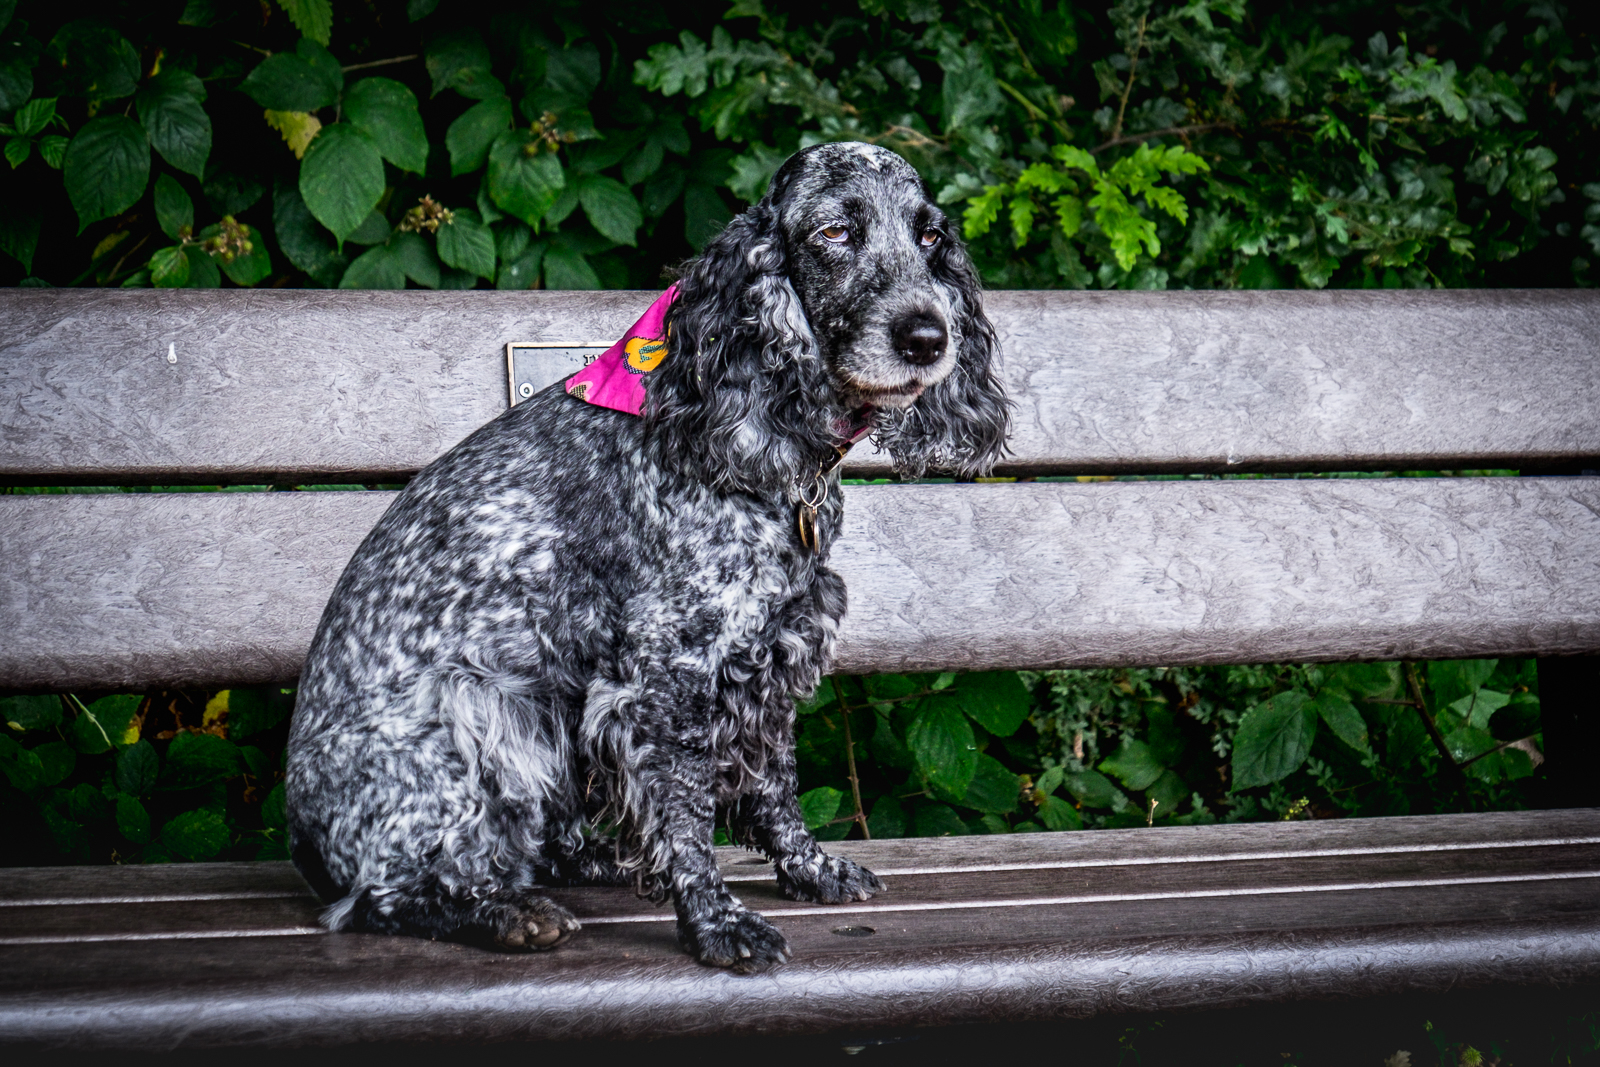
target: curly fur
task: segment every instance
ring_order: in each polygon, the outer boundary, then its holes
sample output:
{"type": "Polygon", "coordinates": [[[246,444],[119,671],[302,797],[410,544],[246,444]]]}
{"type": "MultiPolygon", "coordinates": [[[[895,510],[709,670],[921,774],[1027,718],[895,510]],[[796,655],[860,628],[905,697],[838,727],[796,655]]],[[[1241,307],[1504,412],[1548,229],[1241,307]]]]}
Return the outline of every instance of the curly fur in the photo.
{"type": "Polygon", "coordinates": [[[996,344],[971,264],[914,172],[894,154],[868,145],[826,144],[795,155],[777,174],[767,197],[735,220],[685,271],[669,321],[668,358],[647,378],[644,418],[590,405],[552,387],[486,425],[414,478],[358,549],[328,604],[303,671],[288,753],[290,832],[293,859],[325,902],[327,926],[460,940],[508,950],[551,948],[579,924],[540,892],[545,886],[630,884],[675,906],[681,944],[704,963],[755,972],[788,958],[783,935],[733,897],[718,874],[711,845],[716,816],[725,813],[739,840],[768,854],[789,897],[828,903],[864,899],[883,888],[872,872],[822,853],[799,817],[792,735],[795,697],[811,693],[827,668],[846,603],[844,584],[826,562],[842,511],[836,490],[821,507],[816,552],[798,543],[793,509],[846,424],[868,418],[901,470],[981,473],[1002,450],[1009,412],[995,375],[996,344]]]}

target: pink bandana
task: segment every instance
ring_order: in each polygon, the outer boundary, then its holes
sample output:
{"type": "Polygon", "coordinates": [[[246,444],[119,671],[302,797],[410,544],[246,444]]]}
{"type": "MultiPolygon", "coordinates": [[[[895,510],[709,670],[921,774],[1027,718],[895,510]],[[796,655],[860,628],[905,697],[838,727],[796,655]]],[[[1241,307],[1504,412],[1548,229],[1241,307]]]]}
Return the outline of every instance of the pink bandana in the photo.
{"type": "Polygon", "coordinates": [[[565,383],[566,393],[589,403],[641,416],[645,395],[643,376],[657,367],[666,354],[665,314],[679,294],[675,284],[657,298],[640,318],[613,346],[565,383]]]}

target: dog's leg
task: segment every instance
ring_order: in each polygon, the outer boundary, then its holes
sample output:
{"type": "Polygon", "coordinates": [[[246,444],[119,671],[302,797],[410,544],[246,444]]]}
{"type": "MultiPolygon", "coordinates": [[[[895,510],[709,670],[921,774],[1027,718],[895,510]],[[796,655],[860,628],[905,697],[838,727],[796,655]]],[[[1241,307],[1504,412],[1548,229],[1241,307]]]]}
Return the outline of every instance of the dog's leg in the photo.
{"type": "Polygon", "coordinates": [[[503,891],[488,898],[451,893],[438,876],[426,873],[396,884],[361,888],[330,908],[327,916],[334,929],[405,935],[466,943],[512,952],[538,951],[555,947],[580,929],[580,924],[568,911],[541,895],[503,891]]]}
{"type": "Polygon", "coordinates": [[[734,828],[740,842],[760,850],[773,860],[779,887],[789,899],[821,903],[841,903],[864,900],[886,888],[876,874],[847,859],[831,856],[822,851],[811,832],[805,827],[796,797],[797,775],[792,749],[771,756],[767,773],[756,791],[741,798],[733,814],[734,828]]]}

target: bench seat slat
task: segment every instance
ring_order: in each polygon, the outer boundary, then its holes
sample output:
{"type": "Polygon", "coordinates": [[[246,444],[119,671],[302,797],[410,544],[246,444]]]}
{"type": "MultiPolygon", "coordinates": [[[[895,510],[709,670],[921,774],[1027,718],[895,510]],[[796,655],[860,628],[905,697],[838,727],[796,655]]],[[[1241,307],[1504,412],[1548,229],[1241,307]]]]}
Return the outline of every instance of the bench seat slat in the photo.
{"type": "MultiPolygon", "coordinates": [[[[1429,991],[1499,983],[1554,984],[1600,980],[1600,845],[1553,847],[1532,842],[1600,838],[1600,809],[1494,814],[1489,835],[1468,815],[1051,835],[913,843],[974,852],[980,868],[964,874],[892,876],[889,894],[842,909],[780,902],[770,878],[736,887],[750,905],[777,912],[797,959],[764,977],[740,978],[695,965],[675,944],[669,911],[648,922],[590,921],[578,939],[552,953],[515,957],[406,938],[296,933],[316,910],[311,898],[213,901],[89,907],[11,905],[1,909],[0,968],[0,1041],[85,1047],[324,1043],[469,1035],[475,1040],[658,1037],[672,1034],[817,1032],[958,1022],[1053,1019],[1319,997],[1429,991]],[[1066,903],[1048,893],[1095,882],[1174,889],[1164,900],[1104,897],[1066,903]],[[1123,867],[1014,869],[996,880],[993,869],[1034,849],[1058,858],[1123,859],[1123,867]],[[1480,846],[1399,855],[1389,847],[1404,841],[1480,846]],[[1338,865],[1367,888],[1328,889],[1338,865]],[[142,940],[73,940],[73,912],[81,934],[108,933],[142,940]],[[993,900],[957,900],[988,878],[993,900]],[[1452,884],[1415,885],[1418,873],[1456,879],[1452,884]],[[1204,897],[1206,889],[1249,889],[1248,895],[1204,897]],[[1229,859],[1276,852],[1296,860],[1229,859]],[[842,936],[837,930],[865,925],[871,936],[842,936]]],[[[835,842],[833,849],[888,872],[912,842],[835,842]]],[[[227,878],[276,893],[282,864],[234,865],[227,878]]],[[[70,874],[26,871],[36,892],[61,897],[70,874]]],[[[556,892],[572,903],[604,897],[633,902],[627,889],[556,892]]],[[[725,848],[724,866],[746,854],[725,848]]]]}
{"type": "MultiPolygon", "coordinates": [[[[836,664],[844,672],[1570,654],[1600,651],[1600,479],[1545,478],[884,486],[846,488],[846,526],[833,557],[851,592],[836,664]]],[[[292,683],[327,596],[350,553],[392,498],[388,493],[308,493],[87,495],[0,498],[0,633],[0,686],[28,689],[292,683]]]]}
{"type": "MultiPolygon", "coordinates": [[[[1600,378],[1584,373],[1600,356],[1600,293],[1584,291],[993,293],[986,300],[1005,349],[1005,377],[1019,407],[1005,474],[1243,470],[1470,469],[1588,462],[1600,457],[1600,378]]],[[[227,481],[389,481],[416,471],[506,406],[504,345],[516,341],[603,341],[616,339],[655,297],[654,293],[10,290],[0,302],[0,481],[18,484],[166,484],[227,481]]],[[[845,472],[866,478],[886,474],[883,458],[858,445],[845,472]]]]}

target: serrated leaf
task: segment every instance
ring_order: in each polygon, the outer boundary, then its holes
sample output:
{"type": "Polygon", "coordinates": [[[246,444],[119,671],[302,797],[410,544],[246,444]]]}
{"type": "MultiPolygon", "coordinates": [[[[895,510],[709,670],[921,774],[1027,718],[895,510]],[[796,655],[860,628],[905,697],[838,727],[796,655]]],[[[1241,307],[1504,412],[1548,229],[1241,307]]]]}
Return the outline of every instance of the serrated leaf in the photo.
{"type": "Polygon", "coordinates": [[[797,715],[803,715],[812,714],[836,700],[837,694],[834,680],[829,677],[823,677],[819,682],[816,690],[809,699],[797,703],[797,715]]]}
{"type": "Polygon", "coordinates": [[[527,289],[533,286],[537,280],[547,246],[544,242],[533,242],[514,259],[500,264],[495,280],[496,288],[503,290],[516,290],[527,289]]]}
{"type": "Polygon", "coordinates": [[[1476,692],[1493,673],[1498,660],[1441,660],[1428,663],[1426,672],[1428,684],[1436,708],[1447,707],[1455,702],[1476,692]]]}
{"type": "Polygon", "coordinates": [[[38,756],[9,737],[0,735],[0,768],[13,788],[26,792],[39,786],[43,777],[43,766],[38,756]]]}
{"type": "Polygon", "coordinates": [[[933,787],[957,799],[963,798],[976,771],[978,755],[972,730],[967,718],[951,701],[930,699],[924,702],[907,732],[907,744],[916,762],[917,770],[933,787]]]}
{"type": "Polygon", "coordinates": [[[37,212],[0,212],[0,250],[18,261],[22,266],[25,274],[31,274],[33,257],[35,253],[42,228],[42,219],[37,212]]]}
{"type": "Polygon", "coordinates": [[[221,277],[219,269],[214,259],[195,243],[184,247],[185,253],[189,261],[189,279],[186,288],[216,288],[220,286],[221,277]]]}
{"type": "Polygon", "coordinates": [[[1175,814],[1180,804],[1192,795],[1192,791],[1184,781],[1172,770],[1166,770],[1156,782],[1146,788],[1146,797],[1159,803],[1159,814],[1175,814]]]}
{"type": "Polygon", "coordinates": [[[32,152],[33,145],[31,141],[23,137],[12,137],[7,140],[4,149],[4,157],[13,169],[17,168],[28,159],[32,152]]]}
{"type": "Polygon", "coordinates": [[[306,150],[322,127],[320,119],[308,112],[277,111],[268,109],[263,112],[268,125],[279,132],[290,149],[298,159],[303,159],[306,150]]]}
{"type": "Polygon", "coordinates": [[[52,168],[58,170],[62,168],[69,141],[67,137],[59,135],[48,135],[38,139],[37,146],[41,158],[52,168]]]}
{"type": "Polygon", "coordinates": [[[582,179],[578,187],[578,197],[590,222],[598,233],[619,244],[636,245],[636,232],[643,222],[643,216],[637,201],[624,185],[609,177],[590,175],[582,179]]]}
{"type": "Polygon", "coordinates": [[[324,46],[331,42],[332,12],[331,0],[278,0],[279,4],[297,29],[306,37],[324,46]]]}
{"type": "Polygon", "coordinates": [[[973,673],[960,676],[954,687],[954,698],[964,711],[994,736],[1009,737],[1025,722],[1032,707],[1032,696],[1015,672],[997,671],[973,673]]]}
{"type": "Polygon", "coordinates": [[[1234,740],[1233,768],[1233,786],[1235,790],[1270,784],[1286,777],[1300,767],[1308,756],[1315,737],[1318,716],[1316,708],[1301,691],[1292,690],[1281,693],[1249,710],[1242,718],[1234,740]]]}
{"type": "Polygon", "coordinates": [[[269,57],[251,71],[238,87],[264,109],[287,112],[310,112],[333,105],[338,95],[338,87],[331,83],[325,73],[296,53],[280,52],[269,57]]]}
{"type": "Polygon", "coordinates": [[[211,209],[219,216],[237,215],[251,207],[266,191],[266,187],[250,175],[233,170],[220,168],[213,165],[202,183],[202,190],[211,209]]]}
{"type": "Polygon", "coordinates": [[[837,789],[825,786],[813,789],[799,796],[798,801],[803,821],[808,829],[815,831],[829,823],[838,816],[845,794],[837,789]]]}
{"type": "Polygon", "coordinates": [[[297,188],[294,184],[280,180],[274,192],[273,225],[279,247],[294,266],[310,275],[313,280],[325,287],[336,287],[349,261],[338,251],[332,235],[318,223],[305,206],[297,188]]]}
{"type": "Polygon", "coordinates": [[[152,286],[159,288],[180,288],[186,286],[189,279],[190,271],[189,260],[183,246],[170,246],[159,250],[153,254],[147,265],[152,286]]]}
{"type": "Polygon", "coordinates": [[[527,131],[517,130],[503,133],[495,139],[488,156],[488,189],[496,205],[510,215],[530,224],[536,223],[555,202],[567,182],[556,154],[544,149],[542,140],[527,131]]]}
{"type": "Polygon", "coordinates": [[[115,816],[119,832],[127,839],[136,844],[145,844],[151,839],[151,822],[148,812],[137,797],[121,794],[116,797],[115,816]]]}
{"type": "Polygon", "coordinates": [[[446,133],[446,146],[450,154],[452,176],[469,173],[483,166],[491,146],[498,137],[510,127],[513,118],[511,101],[503,95],[483,100],[469,108],[452,123],[446,133]]]}
{"type": "Polygon", "coordinates": [[[23,106],[32,95],[34,88],[33,69],[41,50],[39,42],[32,37],[13,28],[0,43],[0,111],[10,110],[23,106]]]}
{"type": "Polygon", "coordinates": [[[428,143],[415,95],[403,84],[386,78],[368,77],[357,82],[346,90],[342,104],[345,118],[372,137],[382,156],[401,169],[421,175],[425,169],[428,152],[428,143]]]}
{"type": "Polygon", "coordinates": [[[867,821],[867,828],[873,839],[891,839],[906,836],[906,818],[903,806],[897,798],[891,795],[879,796],[873,805],[867,821]]]}
{"type": "Polygon", "coordinates": [[[368,246],[383,243],[389,239],[392,229],[384,215],[374,210],[359,226],[345,238],[348,243],[368,246]]]}
{"type": "Polygon", "coordinates": [[[545,288],[555,290],[599,290],[603,287],[598,276],[582,254],[570,246],[555,245],[545,253],[544,264],[545,288]]]}
{"type": "Polygon", "coordinates": [[[119,214],[133,206],[143,193],[149,176],[150,154],[148,139],[143,128],[132,119],[119,115],[103,115],[88,121],[71,140],[64,157],[64,179],[66,190],[80,220],[79,233],[92,222],[119,214]]]}
{"type": "Polygon", "coordinates": [[[476,212],[469,209],[455,209],[453,222],[441,226],[437,234],[436,245],[439,259],[447,265],[491,280],[495,274],[495,248],[492,231],[481,222],[476,212]]]}
{"type": "Polygon", "coordinates": [[[287,828],[286,793],[285,783],[279,782],[269,793],[262,804],[261,814],[263,825],[269,829],[282,830],[287,828]]]}
{"type": "Polygon", "coordinates": [[[432,82],[432,95],[436,96],[447,88],[474,89],[482,85],[484,77],[490,74],[491,57],[488,49],[477,29],[461,28],[436,37],[427,47],[425,63],[432,82]]]}
{"type": "Polygon", "coordinates": [[[55,785],[66,779],[75,768],[77,755],[71,746],[61,741],[52,741],[36,746],[32,750],[40,761],[42,769],[40,785],[45,787],[55,785]]]}
{"type": "Polygon", "coordinates": [[[1053,831],[1074,831],[1083,829],[1082,816],[1072,804],[1057,796],[1046,796],[1040,805],[1039,818],[1046,828],[1053,831]]]}
{"type": "Polygon", "coordinates": [[[120,99],[133,93],[137,87],[141,71],[138,51],[116,29],[96,19],[79,19],[62,26],[45,51],[60,69],[59,92],[66,96],[81,96],[93,101],[120,99]]]}
{"type": "Polygon", "coordinates": [[[240,287],[252,287],[268,277],[272,270],[271,258],[265,244],[257,234],[249,251],[234,256],[231,260],[219,263],[220,267],[230,280],[240,287]]]}
{"type": "Polygon", "coordinates": [[[405,289],[405,276],[401,264],[386,245],[379,244],[371,248],[352,262],[339,283],[340,289],[405,289]]]}
{"type": "Polygon", "coordinates": [[[1322,667],[1321,689],[1342,693],[1354,699],[1388,697],[1398,690],[1401,684],[1399,663],[1387,662],[1335,664],[1322,667]]]}
{"type": "Polygon", "coordinates": [[[951,807],[945,804],[934,803],[924,805],[916,810],[914,835],[921,837],[967,836],[970,831],[951,807]]]}
{"type": "Polygon", "coordinates": [[[1014,812],[1018,809],[1020,790],[1020,777],[986,754],[978,754],[974,774],[968,785],[961,803],[980,812],[995,814],[1006,814],[1014,812]]]}
{"type": "Polygon", "coordinates": [[[301,166],[299,189],[307,210],[340,240],[355,230],[375,208],[385,189],[385,180],[381,155],[370,137],[349,123],[340,122],[322,129],[312,143],[301,166]]]}
{"type": "Polygon", "coordinates": [[[712,238],[721,232],[733,216],[720,195],[708,182],[688,182],[683,189],[683,201],[685,216],[685,238],[697,252],[702,251],[712,238]]]}
{"type": "Polygon", "coordinates": [[[22,107],[16,110],[12,123],[18,134],[27,137],[32,137],[42,132],[55,113],[56,97],[31,100],[22,107]]]}
{"type": "Polygon", "coordinates": [[[180,813],[163,826],[159,842],[175,855],[190,862],[210,859],[229,845],[230,839],[226,824],[221,816],[214,811],[199,810],[180,813]]]}
{"type": "Polygon", "coordinates": [[[118,753],[115,772],[115,784],[121,792],[134,796],[146,796],[154,790],[159,776],[159,756],[148,740],[142,739],[118,753]]]}
{"type": "Polygon", "coordinates": [[[1098,765],[1098,770],[1114,776],[1129,790],[1139,791],[1147,789],[1167,770],[1146,743],[1135,739],[1123,742],[1115,751],[1098,765]]]}
{"type": "Polygon", "coordinates": [[[212,145],[212,122],[199,101],[184,88],[169,80],[153,80],[140,88],[135,98],[138,113],[151,145],[175,169],[199,177],[203,175],[212,145]]]}
{"type": "Polygon", "coordinates": [[[1492,715],[1511,702],[1511,695],[1494,690],[1480,689],[1474,693],[1459,699],[1450,705],[1450,710],[1466,721],[1469,726],[1478,729],[1487,730],[1492,715]]]}
{"type": "Polygon", "coordinates": [[[1364,752],[1370,751],[1366,724],[1360,713],[1350,701],[1338,693],[1324,692],[1319,694],[1314,703],[1317,713],[1339,739],[1354,749],[1364,752]]]}
{"type": "Polygon", "coordinates": [[[441,279],[439,261],[432,244],[418,233],[410,232],[397,232],[387,242],[392,254],[407,278],[428,289],[438,289],[441,279]]]}
{"type": "Polygon", "coordinates": [[[163,232],[171,239],[177,240],[185,227],[192,233],[194,221],[194,211],[192,199],[179,182],[168,174],[161,174],[155,181],[153,197],[158,224],[163,232]]]}
{"type": "Polygon", "coordinates": [[[235,776],[241,769],[241,760],[237,747],[233,743],[210,734],[194,733],[181,733],[174,737],[167,750],[165,767],[158,783],[161,790],[185,790],[219,782],[235,776]]]}
{"type": "Polygon", "coordinates": [[[0,720],[14,729],[23,731],[48,729],[60,723],[63,717],[60,698],[53,696],[14,696],[0,699],[0,720]]]}

